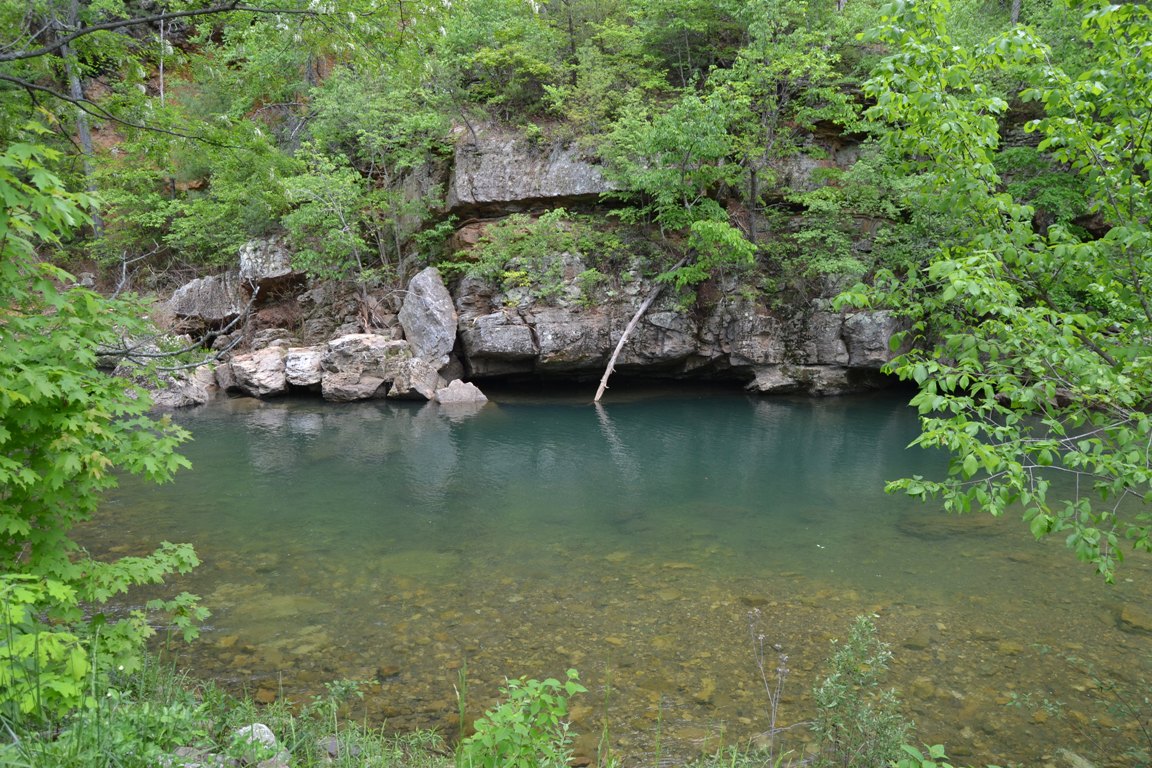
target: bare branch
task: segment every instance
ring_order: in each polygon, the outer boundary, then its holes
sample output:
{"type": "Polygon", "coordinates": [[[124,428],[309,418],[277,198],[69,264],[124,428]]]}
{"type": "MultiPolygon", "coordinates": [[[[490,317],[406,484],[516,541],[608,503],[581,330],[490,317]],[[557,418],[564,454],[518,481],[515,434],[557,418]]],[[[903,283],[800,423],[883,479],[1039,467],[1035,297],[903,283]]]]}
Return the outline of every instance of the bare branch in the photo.
{"type": "Polygon", "coordinates": [[[76,39],[101,31],[110,31],[132,26],[148,24],[175,19],[236,12],[273,15],[282,14],[313,16],[319,16],[319,12],[310,9],[270,8],[240,5],[238,0],[231,2],[200,9],[169,12],[147,16],[119,19],[83,27],[57,39],[52,43],[36,49],[17,51],[10,53],[0,53],[0,63],[30,59],[56,53],[76,39]]]}
{"type": "Polygon", "coordinates": [[[210,139],[201,135],[186,133],[133,122],[122,118],[86,98],[77,99],[48,87],[20,78],[0,73],[0,82],[11,83],[29,92],[30,96],[36,93],[42,93],[71,104],[93,117],[108,120],[127,127],[169,135],[180,138],[188,139],[212,146],[229,149],[238,149],[239,147],[210,139]]]}

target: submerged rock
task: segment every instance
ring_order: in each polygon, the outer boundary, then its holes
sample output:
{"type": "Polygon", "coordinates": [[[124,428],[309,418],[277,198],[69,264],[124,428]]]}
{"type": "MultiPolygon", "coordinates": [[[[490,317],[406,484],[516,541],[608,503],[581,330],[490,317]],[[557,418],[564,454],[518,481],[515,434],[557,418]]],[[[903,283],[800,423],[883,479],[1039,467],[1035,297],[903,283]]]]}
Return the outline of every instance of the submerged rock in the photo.
{"type": "Polygon", "coordinates": [[[1152,612],[1136,605],[1126,604],[1119,611],[1117,617],[1119,628],[1123,631],[1134,634],[1152,635],[1152,612]]]}

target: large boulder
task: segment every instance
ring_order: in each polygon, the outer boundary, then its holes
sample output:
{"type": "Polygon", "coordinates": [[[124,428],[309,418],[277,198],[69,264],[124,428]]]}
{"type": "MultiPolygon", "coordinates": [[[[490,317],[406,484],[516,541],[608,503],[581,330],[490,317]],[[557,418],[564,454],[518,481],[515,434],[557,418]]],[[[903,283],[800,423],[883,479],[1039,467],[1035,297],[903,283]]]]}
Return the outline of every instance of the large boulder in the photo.
{"type": "Polygon", "coordinates": [[[188,333],[200,335],[208,331],[220,330],[237,318],[244,309],[246,302],[241,292],[238,278],[233,272],[193,279],[176,290],[166,304],[176,319],[174,330],[178,333],[188,333]]]}
{"type": "Polygon", "coordinates": [[[253,396],[262,398],[287,393],[287,383],[285,364],[286,349],[282,347],[270,347],[252,353],[236,355],[229,361],[230,379],[229,388],[236,389],[253,396]]]}
{"type": "Polygon", "coordinates": [[[408,286],[408,290],[398,316],[405,337],[411,345],[413,356],[438,364],[443,364],[455,345],[458,318],[452,298],[435,267],[428,267],[413,277],[408,286]]]}
{"type": "Polygon", "coordinates": [[[242,246],[239,252],[239,280],[250,295],[258,290],[258,304],[277,297],[296,293],[304,287],[306,280],[305,274],[292,268],[291,253],[282,237],[255,238],[242,246]]]}
{"type": "Polygon", "coordinates": [[[349,334],[332,340],[328,343],[321,362],[322,371],[321,392],[326,400],[341,402],[382,397],[387,394],[388,384],[396,379],[404,363],[412,358],[410,342],[375,334],[349,334]]]}
{"type": "Polygon", "coordinates": [[[325,349],[317,346],[307,347],[288,347],[285,359],[285,371],[288,384],[301,387],[315,387],[321,384],[323,376],[323,369],[322,365],[325,349]]]}
{"type": "Polygon", "coordinates": [[[402,362],[399,366],[395,377],[386,396],[393,399],[405,399],[431,401],[435,398],[437,390],[445,387],[447,383],[437,370],[437,366],[424,359],[416,358],[402,362]]]}
{"type": "Polygon", "coordinates": [[[465,382],[456,379],[447,386],[436,391],[436,401],[443,405],[458,405],[486,403],[488,399],[475,384],[465,382]]]}
{"type": "Polygon", "coordinates": [[[447,208],[457,212],[482,208],[512,210],[524,210],[542,202],[557,204],[597,200],[601,194],[614,188],[603,175],[599,166],[588,161],[578,147],[560,142],[532,142],[515,130],[487,126],[461,135],[456,144],[455,159],[447,193],[447,208]]]}

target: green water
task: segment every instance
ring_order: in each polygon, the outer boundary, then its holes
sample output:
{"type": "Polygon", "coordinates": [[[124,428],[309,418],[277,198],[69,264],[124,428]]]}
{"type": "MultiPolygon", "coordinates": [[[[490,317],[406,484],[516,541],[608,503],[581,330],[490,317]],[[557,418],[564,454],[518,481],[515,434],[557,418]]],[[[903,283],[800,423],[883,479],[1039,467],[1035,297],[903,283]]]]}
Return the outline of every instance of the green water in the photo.
{"type": "Polygon", "coordinates": [[[1041,765],[1063,748],[1099,757],[1141,744],[1135,727],[1107,712],[1087,666],[1145,694],[1152,637],[1122,631],[1116,618],[1124,605],[1145,609],[1152,580],[1147,560],[1126,564],[1119,585],[1107,587],[1055,543],[1033,542],[1018,519],[952,518],[881,492],[884,478],[941,471],[940,458],[904,448],[916,433],[915,417],[896,396],[810,400],[770,399],[715,392],[614,391],[601,409],[579,396],[504,394],[476,413],[415,404],[223,401],[176,417],[196,438],[184,449],[195,468],[164,488],[128,483],[111,497],[99,522],[83,531],[84,541],[97,552],[136,553],[164,540],[193,542],[205,565],[171,588],[200,593],[214,614],[202,640],[180,658],[193,672],[263,696],[305,697],[337,677],[371,680],[361,714],[394,728],[433,727],[456,734],[454,684],[466,664],[472,716],[490,704],[504,676],[555,676],[575,665],[592,692],[578,700],[572,717],[582,753],[592,752],[606,722],[610,743],[633,765],[654,764],[657,739],[662,757],[688,755],[718,744],[754,739],[767,728],[765,696],[750,643],[749,613],[758,610],[757,631],[789,657],[781,725],[811,716],[808,694],[835,637],[843,637],[856,614],[869,612],[896,653],[890,676],[923,740],[946,743],[962,758],[1041,765]],[[1012,704],[1026,699],[1061,703],[1055,714],[1012,704]]]}

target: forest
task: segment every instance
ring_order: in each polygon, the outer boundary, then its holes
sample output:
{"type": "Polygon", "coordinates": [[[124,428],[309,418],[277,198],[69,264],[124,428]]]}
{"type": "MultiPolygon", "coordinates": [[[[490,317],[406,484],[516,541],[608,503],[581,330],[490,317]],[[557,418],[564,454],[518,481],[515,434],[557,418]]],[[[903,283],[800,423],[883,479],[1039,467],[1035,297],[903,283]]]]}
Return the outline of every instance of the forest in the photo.
{"type": "MultiPolygon", "coordinates": [[[[84,707],[93,676],[136,667],[151,626],[143,613],[117,622],[93,608],[127,589],[196,567],[191,547],[167,544],[150,556],[103,563],[87,559],[70,536],[122,470],[164,480],[184,464],[176,450],[188,434],[150,412],[130,382],[100,372],[128,336],[151,334],[141,302],[189,277],[221,270],[251,238],[277,233],[291,243],[296,267],[314,279],[399,288],[422,267],[532,281],[548,279],[522,259],[524,240],[579,231],[606,254],[596,268],[610,271],[623,227],[648,243],[634,254],[691,308],[719,274],[735,276],[746,295],[767,305],[821,296],[843,311],[890,308],[905,322],[892,374],[915,385],[922,445],[951,455],[948,477],[896,479],[889,487],[953,511],[1020,515],[1035,537],[1055,536],[1105,581],[1116,579],[1127,553],[1152,551],[1152,422],[1149,418],[1152,254],[1152,11],[1143,3],[958,0],[458,0],[285,0],[213,3],[200,0],[0,0],[0,524],[6,637],[0,645],[1,715],[16,723],[84,707]],[[444,166],[460,138],[492,124],[515,130],[530,144],[575,146],[614,186],[594,208],[493,227],[470,256],[454,252],[443,189],[420,183],[430,167],[444,166]],[[844,140],[858,148],[851,163],[833,162],[829,153],[844,140]],[[1053,477],[1074,477],[1074,494],[1051,492],[1053,477]]],[[[186,594],[161,606],[190,637],[204,611],[186,594]]]]}

